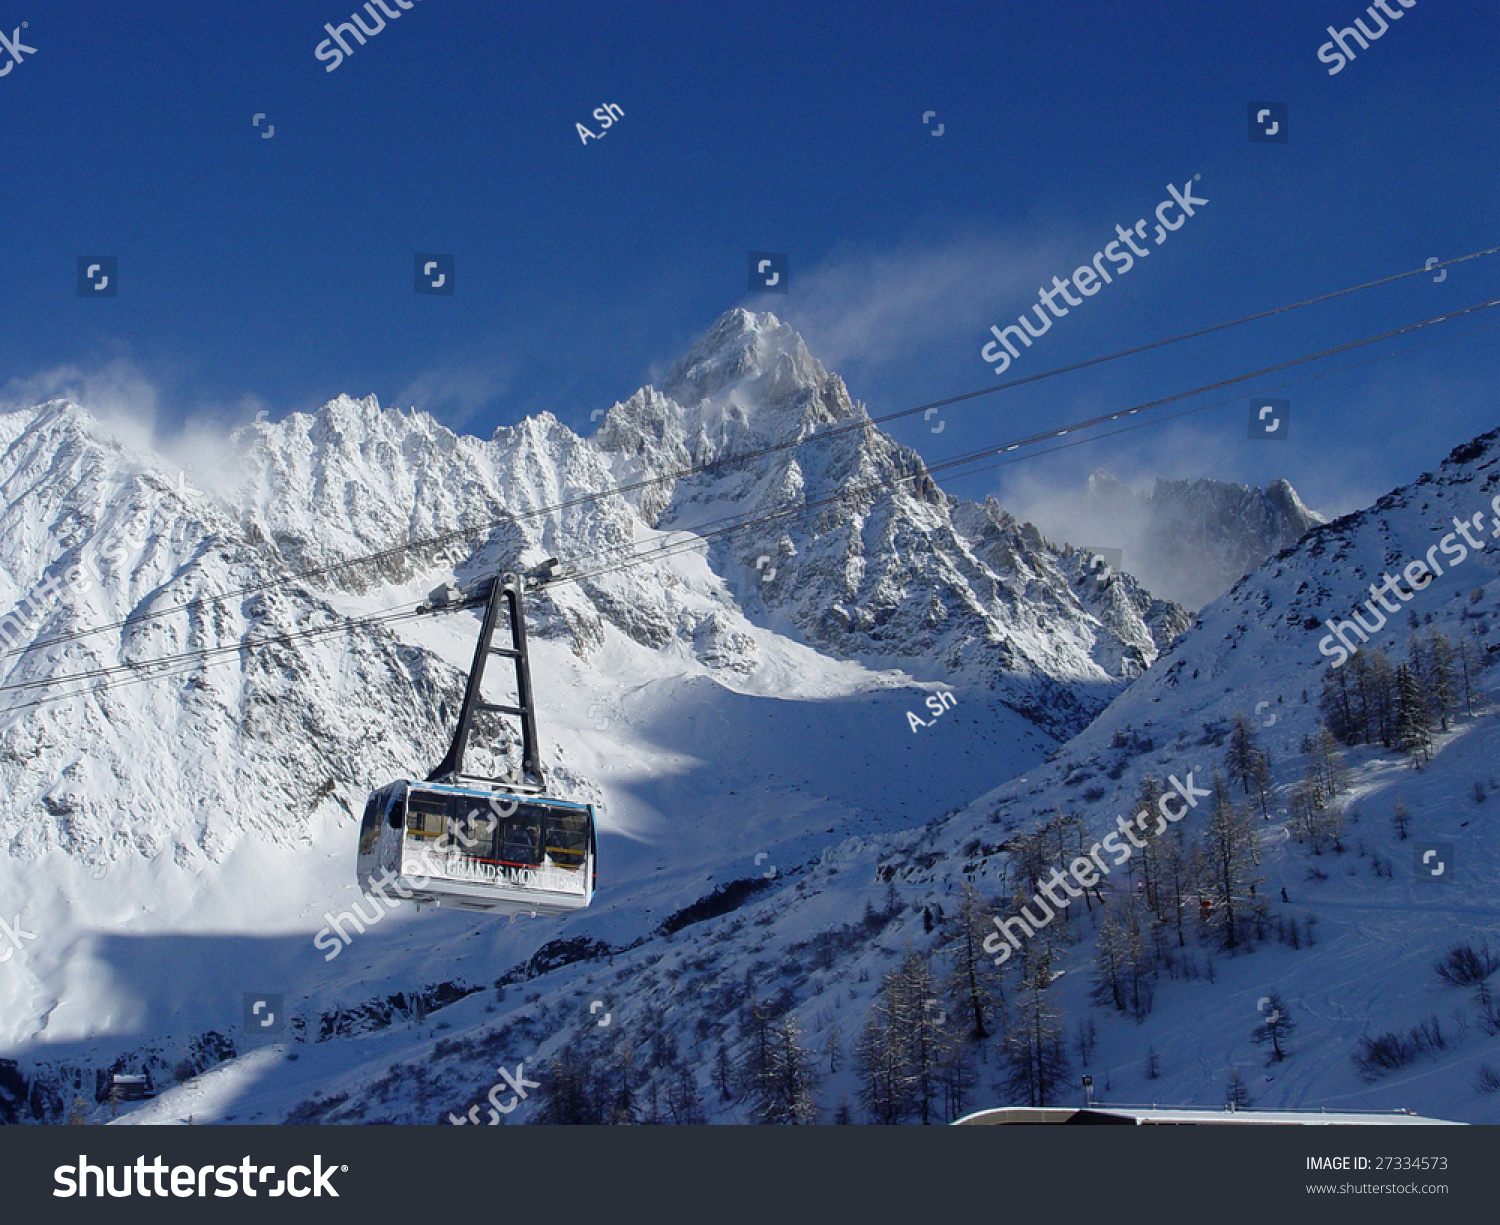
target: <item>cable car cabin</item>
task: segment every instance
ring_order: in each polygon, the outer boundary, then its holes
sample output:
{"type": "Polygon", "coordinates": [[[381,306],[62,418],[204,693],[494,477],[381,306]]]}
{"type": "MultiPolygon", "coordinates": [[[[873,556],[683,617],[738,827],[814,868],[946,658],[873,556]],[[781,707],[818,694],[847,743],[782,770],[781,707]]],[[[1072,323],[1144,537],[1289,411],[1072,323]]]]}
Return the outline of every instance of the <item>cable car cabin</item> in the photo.
{"type": "Polygon", "coordinates": [[[367,892],[383,879],[398,893],[409,893],[413,900],[494,913],[563,914],[589,906],[595,885],[595,837],[593,807],[549,798],[400,780],[372,794],[363,815],[358,850],[358,878],[367,892]]]}
{"type": "MultiPolygon", "coordinates": [[[[546,797],[539,751],[523,607],[523,578],[506,571],[469,596],[444,597],[442,605],[456,611],[484,604],[484,615],[454,735],[446,756],[421,784],[399,779],[371,795],[363,816],[358,846],[357,879],[367,892],[385,885],[414,900],[495,913],[563,914],[589,906],[596,884],[596,849],[593,807],[546,797]],[[521,735],[520,771],[500,779],[464,774],[466,747],[478,713],[499,713],[519,719],[521,735]],[[514,702],[487,702],[481,694],[487,661],[492,654],[514,665],[514,702]],[[493,645],[501,611],[508,616],[511,646],[493,645]]],[[[557,564],[553,558],[542,569],[549,571],[557,564]]]]}

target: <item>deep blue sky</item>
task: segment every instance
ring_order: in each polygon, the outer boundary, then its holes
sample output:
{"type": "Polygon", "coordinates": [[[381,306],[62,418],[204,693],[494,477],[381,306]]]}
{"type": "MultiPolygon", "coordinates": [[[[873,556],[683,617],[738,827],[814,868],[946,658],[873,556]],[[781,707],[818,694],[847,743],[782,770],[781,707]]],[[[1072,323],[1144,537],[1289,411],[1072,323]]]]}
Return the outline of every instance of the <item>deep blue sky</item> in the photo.
{"type": "MultiPolygon", "coordinates": [[[[1011,368],[1019,376],[1500,243],[1500,5],[1422,0],[1336,76],[1316,56],[1327,29],[1364,14],[1354,0],[1130,4],[1034,0],[968,5],[757,3],[514,6],[422,0],[329,74],[313,54],[328,22],[348,21],[353,0],[242,5],[9,0],[0,22],[38,50],[1,79],[0,381],[11,400],[58,383],[61,368],[157,401],[158,429],[309,409],[341,391],[427,408],[454,427],[479,433],[547,408],[584,433],[591,415],[654,377],[724,310],[740,303],[787,317],[876,414],[999,381],[978,355],[992,323],[1014,322],[1053,274],[1064,276],[1196,173],[1209,204],[1147,259],[1058,323],[1011,368]],[[78,254],[118,254],[120,297],[85,302],[74,295],[78,254]],[[789,296],[746,295],[747,251],[786,251],[792,264],[789,296]],[[411,288],[417,250],[456,255],[457,295],[419,298],[411,288]],[[1250,143],[1245,106],[1253,98],[1289,104],[1290,142],[1250,143]],[[625,113],[602,140],[582,145],[573,125],[607,102],[625,113]],[[276,132],[264,140],[250,120],[259,111],[276,132]]],[[[969,497],[998,488],[1022,501],[1104,465],[1124,475],[1289,476],[1314,504],[1337,510],[1411,477],[1469,436],[1500,424],[1500,332],[1489,330],[1277,393],[1294,401],[1288,443],[1248,442],[1246,386],[1231,406],[959,483],[969,497]]],[[[1495,256],[1276,320],[975,402],[893,428],[931,460],[1257,367],[1500,295],[1495,256]]],[[[1499,311],[1423,334],[1423,341],[1500,321],[1499,311]]]]}

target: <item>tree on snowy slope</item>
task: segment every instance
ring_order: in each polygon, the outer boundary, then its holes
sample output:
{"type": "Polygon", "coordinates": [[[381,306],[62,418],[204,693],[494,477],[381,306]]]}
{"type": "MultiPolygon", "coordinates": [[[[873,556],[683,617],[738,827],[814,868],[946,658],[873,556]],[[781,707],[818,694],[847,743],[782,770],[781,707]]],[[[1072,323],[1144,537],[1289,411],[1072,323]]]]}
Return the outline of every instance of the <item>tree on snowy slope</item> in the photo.
{"type": "Polygon", "coordinates": [[[1183,825],[1179,823],[1171,828],[1161,841],[1162,917],[1175,931],[1178,948],[1185,947],[1184,917],[1187,906],[1187,896],[1193,888],[1193,858],[1183,825]]]}
{"type": "Polygon", "coordinates": [[[769,1049],[765,1065],[747,1085],[747,1092],[752,1104],[752,1115],[757,1123],[771,1125],[808,1125],[816,1122],[817,1110],[814,1095],[817,1082],[810,1054],[798,1044],[799,1031],[795,1019],[789,1015],[769,1027],[769,1049]]]}
{"type": "MultiPolygon", "coordinates": [[[[1456,664],[1456,654],[1450,640],[1435,628],[1431,633],[1425,651],[1420,654],[1426,665],[1423,678],[1430,705],[1430,714],[1438,720],[1440,731],[1449,731],[1449,722],[1457,709],[1458,670],[1456,664]]],[[[1413,643],[1413,664],[1418,657],[1415,637],[1413,643]]]]}
{"type": "Polygon", "coordinates": [[[1015,897],[1023,899],[1022,904],[1028,902],[1037,889],[1038,882],[1046,879],[1051,868],[1057,862],[1052,821],[1040,824],[1029,832],[1016,832],[1010,838],[1008,850],[1008,873],[1015,897]]]}
{"type": "Polygon", "coordinates": [[[1461,636],[1458,653],[1464,691],[1465,708],[1468,715],[1472,717],[1474,713],[1473,704],[1474,693],[1478,683],[1480,672],[1484,665],[1484,653],[1473,634],[1461,636]]]}
{"type": "Polygon", "coordinates": [[[942,1090],[945,1116],[950,1121],[964,1114],[969,1092],[977,1081],[977,1072],[973,1055],[973,1048],[959,1039],[947,1042],[943,1060],[938,1071],[938,1082],[942,1090]]]}
{"type": "Polygon", "coordinates": [[[726,1102],[733,1100],[734,1075],[727,1045],[721,1040],[717,1048],[714,1067],[713,1082],[719,1091],[721,1101],[726,1102]]]}
{"type": "MultiPolygon", "coordinates": [[[[1127,863],[1127,879],[1134,895],[1138,876],[1146,905],[1156,911],[1160,903],[1159,891],[1161,872],[1162,848],[1149,829],[1143,832],[1143,845],[1138,855],[1134,855],[1127,863]]],[[[1141,779],[1134,811],[1156,812],[1162,789],[1158,779],[1148,773],[1141,779]]]]}
{"type": "Polygon", "coordinates": [[[1323,670],[1319,706],[1324,719],[1340,740],[1347,744],[1356,744],[1365,741],[1367,730],[1356,707],[1357,692],[1352,668],[1334,669],[1330,667],[1323,670]]]}
{"type": "Polygon", "coordinates": [[[628,1125],[636,1122],[637,1097],[640,1077],[634,1045],[630,1039],[626,1038],[618,1042],[613,1049],[607,1071],[608,1094],[605,1121],[613,1125],[628,1125]]]}
{"type": "Polygon", "coordinates": [[[1256,829],[1248,810],[1237,807],[1230,798],[1223,778],[1216,773],[1213,785],[1214,795],[1204,843],[1205,871],[1204,890],[1211,902],[1210,924],[1222,929],[1225,948],[1235,949],[1241,941],[1245,912],[1249,910],[1251,891],[1260,881],[1254,867],[1257,857],[1256,829]]]}
{"type": "MultiPolygon", "coordinates": [[[[1291,788],[1288,801],[1291,830],[1299,842],[1310,843],[1315,854],[1321,855],[1326,841],[1332,841],[1334,850],[1341,853],[1344,849],[1341,840],[1346,813],[1328,788],[1327,779],[1330,775],[1316,760],[1316,742],[1309,741],[1310,762],[1302,779],[1291,788]]],[[[1336,782],[1348,780],[1340,760],[1331,773],[1336,782]]]]}
{"type": "Polygon", "coordinates": [[[1317,771],[1324,795],[1330,799],[1349,787],[1349,774],[1335,736],[1326,723],[1320,723],[1318,730],[1308,746],[1309,760],[1317,771]]]}
{"type": "Polygon", "coordinates": [[[966,880],[962,883],[957,912],[948,920],[946,952],[951,959],[951,968],[947,983],[947,997],[954,1016],[955,1027],[963,1027],[972,1043],[984,1043],[996,1030],[1005,1003],[1002,971],[983,950],[983,941],[993,931],[991,915],[971,882],[966,880]]]}
{"type": "Polygon", "coordinates": [[[1392,813],[1392,823],[1399,840],[1408,840],[1411,818],[1410,812],[1403,800],[1399,796],[1394,803],[1392,813]]]}
{"type": "Polygon", "coordinates": [[[1232,1075],[1227,1087],[1225,1101],[1226,1105],[1236,1109],[1250,1106],[1252,1102],[1247,1086],[1240,1072],[1236,1070],[1232,1075]]]}
{"type": "Polygon", "coordinates": [[[1346,744],[1377,743],[1389,748],[1395,746],[1397,696],[1396,676],[1382,650],[1374,649],[1357,653],[1343,669],[1325,669],[1320,704],[1325,719],[1336,736],[1346,744]]]}
{"type": "Polygon", "coordinates": [[[1108,1005],[1123,1013],[1126,1007],[1124,958],[1118,933],[1120,925],[1112,915],[1107,913],[1101,922],[1096,942],[1096,950],[1091,998],[1095,1004],[1108,1005]]]}
{"type": "Polygon", "coordinates": [[[1254,730],[1247,716],[1238,712],[1234,717],[1230,740],[1225,759],[1225,770],[1230,782],[1238,782],[1242,787],[1244,796],[1252,795],[1265,755],[1257,741],[1254,730]]]}
{"type": "Polygon", "coordinates": [[[1044,1106],[1055,1100],[1067,1080],[1070,1066],[1065,1047],[1062,1015],[1052,996],[1051,955],[1039,942],[1030,942],[1022,950],[1021,979],[1015,1012],[1017,1020],[1006,1038],[1005,1051],[1006,1068],[1005,1087],[1014,1099],[1023,1099],[1029,1106],[1044,1106]]]}
{"type": "Polygon", "coordinates": [[[937,985],[925,955],[913,951],[885,976],[857,1046],[857,1063],[862,1083],[861,1096],[876,1123],[893,1123],[909,1117],[925,1124],[935,1121],[937,1100],[941,1091],[950,1097],[965,1075],[951,1060],[955,1041],[946,1028],[946,1012],[937,996],[937,985]]]}
{"type": "Polygon", "coordinates": [[[919,1122],[925,1125],[934,1121],[936,1100],[940,1089],[940,1070],[947,1058],[950,1041],[945,1028],[946,1016],[938,998],[938,988],[925,955],[912,951],[898,968],[895,988],[903,1003],[900,1015],[905,1018],[908,1077],[913,1107],[919,1122]]]}
{"type": "Polygon", "coordinates": [[[1119,1011],[1128,1013],[1140,1023],[1150,1013],[1154,999],[1156,969],[1149,932],[1152,919],[1133,897],[1127,897],[1110,909],[1101,922],[1098,936],[1092,999],[1097,1003],[1111,1005],[1119,1011]]]}
{"type": "Polygon", "coordinates": [[[1263,820],[1270,820],[1270,805],[1274,786],[1269,753],[1259,753],[1253,762],[1250,786],[1260,808],[1263,820]]]}
{"type": "Polygon", "coordinates": [[[1295,1027],[1295,1023],[1283,998],[1273,991],[1266,1000],[1262,1019],[1252,1033],[1252,1040],[1259,1045],[1271,1044],[1272,1050],[1270,1062],[1280,1062],[1287,1057],[1287,1040],[1295,1027]]]}
{"type": "Polygon", "coordinates": [[[1272,780],[1269,755],[1259,744],[1249,719],[1242,712],[1235,715],[1225,762],[1225,771],[1231,783],[1239,783],[1246,796],[1253,796],[1257,799],[1263,817],[1269,817],[1269,802],[1272,780]]]}
{"type": "Polygon", "coordinates": [[[1395,747],[1412,756],[1414,766],[1419,768],[1430,759],[1432,740],[1427,696],[1423,690],[1419,677],[1410,665],[1400,665],[1396,670],[1397,705],[1395,727],[1395,747]]]}
{"type": "Polygon", "coordinates": [[[543,1124],[572,1125],[602,1124],[609,1121],[607,1107],[609,1092],[603,1061],[597,1058],[599,1051],[585,1051],[583,1041],[574,1039],[543,1068],[537,1095],[539,1108],[534,1121],[543,1124]]]}
{"type": "Polygon", "coordinates": [[[666,1092],[666,1104],[669,1121],[676,1125],[690,1126],[704,1124],[706,1120],[694,1074],[686,1063],[674,1061],[667,1070],[669,1077],[666,1092]]]}
{"type": "Polygon", "coordinates": [[[737,1067],[737,1079],[743,1094],[749,1094],[754,1086],[769,1077],[773,1059],[773,1040],[772,1031],[774,1012],[768,1003],[752,999],[745,1010],[741,1029],[746,1038],[746,1048],[737,1067]]]}
{"type": "Polygon", "coordinates": [[[899,1038],[899,1026],[892,1014],[892,1002],[884,989],[877,994],[856,1044],[855,1059],[860,1081],[860,1098],[874,1123],[886,1125],[899,1124],[906,1111],[904,1054],[899,1038]]]}
{"type": "MultiPolygon", "coordinates": [[[[1385,747],[1394,747],[1397,704],[1397,691],[1396,676],[1384,651],[1376,650],[1370,653],[1367,663],[1358,679],[1361,687],[1361,700],[1367,713],[1368,731],[1364,739],[1371,742],[1377,741],[1385,747]]],[[[1363,652],[1354,659],[1363,659],[1363,652]]]]}

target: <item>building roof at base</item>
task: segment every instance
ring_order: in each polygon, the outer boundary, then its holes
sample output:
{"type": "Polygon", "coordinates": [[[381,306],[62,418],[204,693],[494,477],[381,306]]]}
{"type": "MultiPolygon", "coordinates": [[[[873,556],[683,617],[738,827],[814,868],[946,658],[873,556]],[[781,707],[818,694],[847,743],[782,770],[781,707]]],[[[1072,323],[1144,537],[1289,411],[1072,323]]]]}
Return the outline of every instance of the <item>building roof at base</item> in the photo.
{"type": "Polygon", "coordinates": [[[1214,1110],[1152,1106],[1117,1106],[1097,1104],[1090,1107],[1001,1107],[974,1112],[955,1121],[955,1125],[1057,1124],[1144,1125],[1381,1125],[1465,1125],[1446,1120],[1423,1117],[1404,1110],[1380,1112],[1348,1112],[1229,1109],[1214,1110]]]}

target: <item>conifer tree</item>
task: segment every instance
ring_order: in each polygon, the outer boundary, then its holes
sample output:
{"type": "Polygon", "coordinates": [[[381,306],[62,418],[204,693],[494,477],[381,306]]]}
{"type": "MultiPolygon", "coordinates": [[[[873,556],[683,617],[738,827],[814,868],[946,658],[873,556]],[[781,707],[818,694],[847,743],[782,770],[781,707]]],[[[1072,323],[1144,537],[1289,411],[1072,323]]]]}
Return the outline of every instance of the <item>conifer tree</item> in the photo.
{"type": "Polygon", "coordinates": [[[983,1043],[998,1029],[998,1012],[1003,1007],[1004,993],[1001,969],[983,949],[983,942],[993,930],[991,916],[971,882],[965,880],[961,886],[957,910],[948,923],[947,953],[950,959],[947,994],[957,1025],[963,1028],[972,1042],[983,1043]]]}
{"type": "Polygon", "coordinates": [[[1192,878],[1185,834],[1180,825],[1172,830],[1164,841],[1163,858],[1163,875],[1168,903],[1168,920],[1175,929],[1178,947],[1185,947],[1184,916],[1187,894],[1192,889],[1192,878]]]}
{"type": "Polygon", "coordinates": [[[706,1120],[695,1079],[686,1063],[676,1062],[671,1069],[666,1096],[668,1117],[672,1124],[685,1126],[702,1125],[706,1120]]]}
{"type": "Polygon", "coordinates": [[[752,1000],[746,1012],[742,1028],[748,1039],[737,1073],[742,1093],[750,1094],[754,1086],[761,1083],[768,1074],[773,1060],[772,1010],[767,1004],[752,1000]]]}
{"type": "Polygon", "coordinates": [[[1122,1013],[1126,1007],[1124,952],[1124,941],[1120,922],[1107,910],[1100,923],[1096,941],[1096,950],[1091,997],[1095,1003],[1110,1006],[1122,1013]]]}
{"type": "Polygon", "coordinates": [[[1226,949],[1237,947],[1242,937],[1242,922],[1250,889],[1259,880],[1252,867],[1256,858],[1256,831],[1247,811],[1235,806],[1230,799],[1223,779],[1216,774],[1210,818],[1206,832],[1204,849],[1207,865],[1204,887],[1213,904],[1212,924],[1221,928],[1226,949]]]}
{"type": "MultiPolygon", "coordinates": [[[[1153,820],[1141,835],[1146,846],[1130,862],[1132,873],[1138,858],[1146,905],[1154,910],[1158,907],[1163,848],[1152,834],[1153,820]]],[[[1142,777],[1139,787],[1135,807],[1136,812],[1144,811],[1153,815],[1158,812],[1157,805],[1162,793],[1160,781],[1152,775],[1148,774],[1142,777]]]]}
{"type": "Polygon", "coordinates": [[[1273,779],[1270,763],[1269,754],[1263,752],[1258,754],[1253,761],[1250,782],[1251,790],[1260,808],[1263,819],[1270,820],[1269,806],[1273,788],[1273,779]]]}
{"type": "Polygon", "coordinates": [[[1145,918],[1135,899],[1127,897],[1121,905],[1111,908],[1119,913],[1107,913],[1100,925],[1097,941],[1093,998],[1097,1003],[1110,1005],[1142,1022],[1149,1013],[1153,1002],[1155,970],[1145,918]]]}
{"type": "Polygon", "coordinates": [[[1262,757],[1262,752],[1256,740],[1255,733],[1249,718],[1241,712],[1234,716],[1225,762],[1225,772],[1230,782],[1240,782],[1245,796],[1251,795],[1258,760],[1262,757]]]}
{"type": "Polygon", "coordinates": [[[1352,696],[1351,676],[1357,673],[1358,669],[1334,668],[1330,666],[1323,673],[1319,705],[1325,720],[1342,742],[1349,744],[1360,743],[1367,739],[1367,729],[1360,726],[1352,696]]]}
{"type": "Polygon", "coordinates": [[[900,1122],[907,1112],[905,1084],[904,1054],[900,1046],[898,1025],[891,1013],[891,1001],[883,989],[876,997],[856,1044],[855,1059],[860,1081],[860,1097],[874,1123],[888,1125],[900,1122]]]}
{"type": "Polygon", "coordinates": [[[1348,772],[1336,738],[1326,724],[1320,724],[1313,743],[1312,756],[1318,770],[1324,796],[1331,798],[1349,786],[1348,772]]]}
{"type": "Polygon", "coordinates": [[[1468,715],[1473,716],[1473,697],[1482,665],[1482,654],[1475,638],[1471,635],[1461,636],[1458,652],[1464,690],[1465,708],[1468,715]]]}
{"type": "Polygon", "coordinates": [[[1323,830],[1320,813],[1325,801],[1320,775],[1310,766],[1303,778],[1293,786],[1289,795],[1288,805],[1292,831],[1299,841],[1311,843],[1315,854],[1322,853],[1323,830]]]}
{"type": "Polygon", "coordinates": [[[1440,731],[1448,732],[1450,718],[1456,713],[1458,678],[1454,650],[1451,642],[1441,631],[1433,630],[1430,635],[1426,657],[1427,664],[1426,685],[1431,713],[1438,721],[1440,731]]]}
{"type": "Polygon", "coordinates": [[[1251,1034],[1253,1041],[1260,1045],[1272,1046],[1270,1062],[1281,1062],[1288,1055],[1287,1042],[1296,1025],[1283,998],[1277,992],[1272,992],[1267,999],[1262,1018],[1251,1034]]]}
{"type": "Polygon", "coordinates": [[[841,1065],[843,1052],[843,1034],[836,1022],[831,1022],[826,1032],[824,1044],[824,1052],[828,1059],[828,1071],[830,1075],[837,1074],[841,1065]]]}
{"type": "Polygon", "coordinates": [[[1400,664],[1396,671],[1396,691],[1397,695],[1394,740],[1393,746],[1412,755],[1414,766],[1419,768],[1430,758],[1431,740],[1430,721],[1427,709],[1427,699],[1418,677],[1410,666],[1400,664]]]}
{"type": "Polygon", "coordinates": [[[886,975],[856,1048],[856,1060],[862,1084],[861,1096],[877,1123],[894,1123],[910,1116],[925,1124],[935,1121],[939,1096],[943,1089],[943,1068],[954,1042],[946,1027],[946,1013],[937,996],[937,986],[925,955],[914,951],[886,975]]]}
{"type": "Polygon", "coordinates": [[[1410,812],[1403,800],[1398,797],[1394,803],[1392,813],[1392,823],[1399,840],[1408,840],[1411,817],[1410,812]]]}
{"type": "MultiPolygon", "coordinates": [[[[1378,742],[1387,748],[1396,747],[1397,679],[1384,652],[1378,649],[1369,652],[1368,666],[1365,671],[1362,697],[1368,706],[1370,734],[1366,739],[1378,742]]],[[[1362,653],[1356,659],[1364,658],[1362,653]]]]}
{"type": "Polygon", "coordinates": [[[906,1077],[914,1112],[919,1122],[925,1125],[934,1121],[936,1101],[939,1093],[939,1069],[944,1061],[949,1043],[944,1026],[946,1015],[937,998],[938,990],[926,957],[914,951],[906,957],[897,969],[893,989],[901,1005],[898,1013],[903,1023],[903,1044],[906,1055],[906,1077]]]}
{"type": "Polygon", "coordinates": [[[1017,992],[1016,1021],[1006,1040],[1006,1085],[1012,1095],[1032,1106],[1043,1106],[1054,1100],[1067,1080],[1069,1065],[1064,1043],[1060,1011],[1052,997],[1051,953],[1037,941],[1023,947],[1020,985],[1017,992]]]}
{"type": "Polygon", "coordinates": [[[774,1125],[809,1125],[816,1122],[817,1111],[814,1097],[816,1079],[809,1054],[798,1044],[799,1032],[795,1019],[789,1015],[769,1027],[769,1056],[766,1065],[747,1087],[756,1123],[774,1125]]]}
{"type": "Polygon", "coordinates": [[[714,1075],[714,1082],[718,1089],[722,1101],[727,1102],[733,1100],[733,1072],[727,1045],[721,1041],[718,1046],[716,1057],[714,1075]]]}
{"type": "Polygon", "coordinates": [[[1252,1102],[1248,1089],[1241,1075],[1237,1069],[1231,1076],[1226,1092],[1226,1104],[1236,1109],[1250,1106],[1252,1102]]]}
{"type": "Polygon", "coordinates": [[[972,1047],[960,1041],[953,1041],[946,1045],[943,1059],[940,1065],[938,1079],[942,1092],[943,1106],[946,1119],[951,1121],[963,1114],[970,1091],[978,1079],[972,1047]]]}

